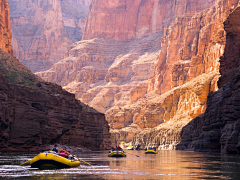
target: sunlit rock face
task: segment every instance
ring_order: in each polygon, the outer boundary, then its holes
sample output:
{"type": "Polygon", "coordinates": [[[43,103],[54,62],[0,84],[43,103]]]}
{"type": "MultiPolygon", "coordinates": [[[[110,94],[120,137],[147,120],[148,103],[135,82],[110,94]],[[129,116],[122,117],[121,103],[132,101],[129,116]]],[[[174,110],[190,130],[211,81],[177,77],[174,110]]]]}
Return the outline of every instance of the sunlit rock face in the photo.
{"type": "MultiPolygon", "coordinates": [[[[142,101],[142,106],[136,106],[132,105],[132,108],[126,109],[121,112],[118,111],[118,114],[123,114],[131,111],[133,115],[133,122],[137,122],[141,127],[149,128],[148,123],[154,122],[153,118],[161,119],[164,123],[151,130],[146,130],[134,137],[134,145],[141,144],[147,146],[155,145],[161,149],[174,149],[180,140],[180,134],[182,127],[188,123],[193,118],[205,112],[207,97],[209,93],[218,89],[217,84],[219,73],[219,59],[225,53],[226,35],[224,28],[223,23],[234,8],[238,3],[238,1],[219,1],[216,5],[209,9],[191,16],[187,15],[180,17],[165,31],[165,35],[162,39],[162,48],[157,62],[155,68],[155,76],[149,80],[148,95],[142,101]],[[187,91],[180,90],[187,87],[187,91]],[[159,100],[156,99],[158,93],[159,95],[159,100]],[[178,32],[176,34],[172,32],[178,32]]],[[[112,116],[115,116],[113,111],[112,116]]]]}
{"type": "Polygon", "coordinates": [[[185,13],[195,13],[201,11],[214,5],[215,0],[206,0],[204,1],[192,0],[128,0],[124,1],[120,0],[108,1],[110,0],[93,0],[90,8],[83,39],[90,39],[98,37],[106,39],[110,39],[109,38],[122,41],[145,37],[144,36],[155,33],[161,31],[171,23],[175,18],[184,14],[185,13]]]}
{"type": "Polygon", "coordinates": [[[239,69],[240,63],[239,58],[240,56],[239,51],[240,33],[239,29],[240,7],[238,7],[229,15],[224,23],[224,28],[227,34],[226,37],[226,43],[224,55],[221,57],[220,64],[220,69],[221,77],[218,83],[221,89],[215,93],[211,93],[208,98],[206,112],[202,115],[197,117],[191,121],[188,125],[184,127],[181,133],[182,138],[181,142],[177,147],[178,149],[185,150],[206,151],[211,152],[234,153],[240,153],[240,149],[239,132],[240,128],[239,123],[240,122],[239,109],[240,78],[239,69]]]}
{"type": "MultiPolygon", "coordinates": [[[[77,98],[90,105],[101,112],[106,112],[107,118],[112,126],[112,128],[121,128],[130,125],[133,121],[133,115],[139,120],[139,116],[135,115],[131,112],[115,115],[123,106],[127,105],[128,110],[132,104],[136,102],[147,94],[148,84],[148,79],[153,76],[154,70],[154,64],[158,57],[161,46],[161,39],[163,35],[163,28],[167,26],[177,15],[181,15],[187,12],[196,12],[213,5],[214,1],[208,1],[203,5],[196,6],[198,3],[190,1],[186,1],[175,4],[172,2],[159,1],[153,2],[149,1],[145,1],[141,3],[137,1],[110,1],[93,1],[90,7],[88,18],[84,33],[84,40],[73,44],[66,54],[65,59],[54,65],[52,69],[37,74],[46,80],[63,85],[65,89],[75,94],[77,98]],[[135,35],[130,37],[127,29],[131,29],[133,25],[139,21],[142,27],[146,25],[143,22],[148,22],[148,19],[152,19],[150,24],[146,26],[158,26],[154,31],[150,30],[138,36],[135,34],[139,34],[137,29],[134,30],[135,35]],[[115,32],[114,29],[122,30],[118,27],[125,21],[127,26],[123,29],[127,33],[115,32]],[[132,17],[136,17],[133,22],[129,20],[134,18],[129,18],[128,13],[137,13],[132,17]],[[158,14],[161,14],[162,21],[153,19],[153,14],[158,17],[158,14]],[[116,12],[118,13],[119,21],[115,22],[116,12]],[[142,13],[135,12],[137,7],[140,8],[142,13]],[[87,36],[93,32],[95,36],[87,36]],[[149,14],[143,15],[144,12],[148,12],[149,14]],[[101,14],[107,15],[102,18],[101,14]],[[95,31],[102,31],[95,34],[95,31]],[[124,40],[133,39],[130,41],[124,41],[124,40]],[[129,7],[124,10],[124,6],[129,7]],[[103,30],[104,26],[108,28],[103,30]],[[177,10],[176,14],[173,13],[177,10]]],[[[157,117],[163,117],[158,115],[152,119],[157,122],[153,122],[148,123],[148,127],[153,127],[164,121],[157,117]]]]}
{"type": "Polygon", "coordinates": [[[229,6],[220,1],[210,9],[194,15],[191,14],[179,17],[173,22],[169,28],[165,30],[165,35],[162,39],[162,45],[161,52],[155,67],[154,77],[150,79],[149,92],[154,92],[160,94],[164,93],[175,87],[180,86],[204,73],[210,73],[208,72],[218,71],[219,67],[219,57],[224,53],[225,37],[225,32],[223,28],[223,17],[230,13],[229,6]]]}
{"type": "Polygon", "coordinates": [[[75,94],[76,98],[81,99],[82,102],[87,103],[99,111],[103,113],[114,106],[123,106],[131,103],[144,96],[147,90],[147,81],[153,74],[154,62],[158,56],[159,52],[161,32],[152,35],[145,38],[131,41],[118,41],[110,39],[101,39],[97,38],[89,40],[84,40],[74,43],[66,54],[65,59],[57,63],[48,71],[36,73],[41,77],[47,81],[56,82],[61,85],[67,90],[75,94]]]}
{"type": "Polygon", "coordinates": [[[13,50],[11,45],[12,39],[11,30],[10,17],[10,13],[9,15],[10,8],[7,0],[1,0],[0,3],[0,48],[6,52],[13,54],[13,50]]]}
{"type": "MultiPolygon", "coordinates": [[[[175,88],[162,95],[152,94],[147,95],[144,99],[144,103],[138,109],[133,107],[127,111],[133,112],[134,116],[133,123],[138,125],[138,128],[142,128],[141,132],[136,128],[131,128],[128,133],[137,133],[133,136],[133,140],[132,144],[136,147],[139,143],[144,147],[154,146],[160,149],[175,149],[177,144],[180,140],[180,132],[183,126],[185,126],[191,119],[204,112],[206,107],[207,92],[213,91],[216,86],[217,80],[219,76],[217,72],[213,72],[208,74],[203,74],[191,81],[182,86],[175,88]]],[[[119,130],[120,135],[123,130],[119,130]]]]}
{"type": "Polygon", "coordinates": [[[217,90],[217,83],[219,67],[219,58],[224,54],[225,40],[225,33],[223,27],[223,22],[222,17],[218,18],[222,13],[229,13],[229,10],[225,12],[222,8],[225,5],[220,3],[208,10],[195,14],[187,14],[176,19],[165,32],[162,40],[160,56],[158,58],[155,64],[154,76],[148,80],[148,92],[146,97],[131,105],[122,107],[119,109],[111,109],[106,112],[106,116],[108,120],[113,125],[110,127],[120,128],[125,127],[126,122],[136,123],[142,128],[152,128],[163,122],[167,122],[173,118],[178,113],[186,114],[194,109],[192,117],[199,115],[205,111],[206,105],[206,99],[209,92],[217,90]],[[206,75],[212,76],[214,73],[213,81],[200,93],[194,88],[195,94],[189,93],[183,96],[184,92],[177,95],[168,95],[170,91],[183,86],[187,86],[186,83],[190,84],[194,84],[201,75],[208,76],[206,75]],[[154,103],[160,104],[160,101],[155,100],[157,96],[160,99],[166,99],[164,104],[158,105],[154,105],[154,103]],[[121,120],[126,118],[126,121],[121,120]]]}
{"type": "MultiPolygon", "coordinates": [[[[153,145],[162,149],[174,149],[180,141],[180,131],[190,120],[205,112],[208,93],[218,90],[217,83],[219,76],[219,58],[223,55],[226,41],[226,34],[223,28],[224,20],[239,1],[226,1],[220,0],[213,6],[214,1],[208,1],[199,9],[197,8],[179,13],[181,8],[190,5],[197,4],[196,1],[182,2],[178,1],[171,6],[178,15],[176,19],[169,20],[168,18],[163,21],[171,24],[167,29],[163,24],[155,33],[149,29],[138,37],[136,31],[133,35],[131,29],[114,28],[110,21],[101,20],[101,16],[106,17],[114,17],[114,11],[107,11],[117,7],[120,13],[128,10],[128,3],[135,3],[133,7],[146,5],[152,1],[147,1],[137,4],[138,1],[116,1],[112,3],[101,1],[99,8],[104,4],[110,8],[97,9],[98,1],[93,1],[92,9],[89,14],[84,34],[84,40],[73,44],[66,55],[65,59],[54,65],[52,69],[37,74],[46,80],[63,85],[65,89],[75,94],[77,98],[90,105],[101,112],[105,112],[106,118],[109,123],[113,133],[118,134],[119,139],[129,141],[132,137],[134,145],[141,144],[145,147],[153,145]],[[98,21],[102,21],[102,27],[98,26],[98,21]],[[174,5],[179,5],[178,9],[174,5]]],[[[127,23],[138,27],[136,22],[127,23]]]]}
{"type": "Polygon", "coordinates": [[[64,58],[64,55],[68,46],[77,41],[81,40],[83,30],[88,10],[89,0],[84,1],[72,1],[62,0],[64,1],[56,0],[57,1],[49,0],[9,0],[13,39],[13,43],[14,55],[33,72],[49,69],[55,63],[64,58]]]}

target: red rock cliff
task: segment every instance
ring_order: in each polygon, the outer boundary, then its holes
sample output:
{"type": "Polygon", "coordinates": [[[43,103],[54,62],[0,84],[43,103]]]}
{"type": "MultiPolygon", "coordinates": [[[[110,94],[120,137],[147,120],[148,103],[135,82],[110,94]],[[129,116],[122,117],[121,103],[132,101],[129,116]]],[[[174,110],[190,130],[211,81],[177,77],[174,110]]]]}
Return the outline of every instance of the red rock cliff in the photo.
{"type": "MultiPolygon", "coordinates": [[[[127,122],[137,123],[142,128],[154,127],[163,122],[167,122],[175,118],[176,115],[184,114],[185,115],[189,114],[191,118],[195,117],[205,112],[206,106],[206,102],[209,92],[217,90],[217,82],[219,75],[219,58],[223,55],[226,40],[223,25],[224,18],[226,18],[236,3],[231,1],[225,3],[220,1],[214,6],[197,14],[187,14],[176,19],[165,31],[162,41],[160,54],[155,64],[154,76],[149,79],[148,90],[144,98],[130,107],[122,105],[121,109],[109,109],[106,113],[107,119],[113,128],[122,128],[126,126],[127,122]],[[206,79],[199,80],[204,77],[206,79]]],[[[140,94],[139,90],[144,88],[136,88],[140,94]]],[[[132,94],[136,93],[132,90],[132,94]]]]}
{"type": "MultiPolygon", "coordinates": [[[[170,3],[169,1],[158,1],[154,2],[150,1],[127,1],[100,1],[93,1],[88,16],[88,21],[84,32],[92,31],[90,32],[101,31],[93,37],[114,38],[116,40],[110,39],[93,39],[81,41],[73,44],[66,54],[65,59],[55,64],[52,69],[37,74],[48,81],[55,82],[64,86],[69,91],[76,94],[76,97],[87,103],[103,113],[115,105],[117,110],[118,107],[133,103],[144,96],[147,92],[147,81],[153,74],[154,63],[159,53],[163,28],[173,20],[175,16],[184,14],[186,12],[192,12],[199,11],[207,7],[211,7],[214,1],[208,1],[203,5],[197,6],[199,1],[175,1],[170,3]],[[129,21],[133,18],[125,17],[124,13],[136,12],[130,8],[140,8],[142,13],[149,13],[149,15],[136,14],[133,20],[143,24],[140,26],[145,26],[146,19],[151,19],[154,13],[157,17],[161,17],[159,20],[155,19],[149,27],[158,22],[160,28],[155,31],[148,31],[145,35],[150,34],[150,35],[139,39],[130,41],[117,41],[116,39],[121,40],[125,40],[117,37],[122,34],[124,38],[128,33],[128,29],[133,27],[134,22],[129,21]],[[122,33],[115,32],[115,29],[119,29],[118,24],[121,26],[122,21],[126,22],[122,33]],[[102,17],[98,14],[96,14],[101,12],[107,16],[102,17]],[[125,11],[122,6],[125,4],[128,7],[125,11]],[[116,9],[119,15],[116,19],[116,9]],[[117,18],[121,21],[114,22],[117,18]],[[100,29],[105,27],[109,27],[106,29],[100,29]]],[[[132,116],[128,116],[124,120],[124,126],[132,122],[132,116]]],[[[137,29],[134,29],[134,34],[138,34],[137,29]]]]}
{"type": "Polygon", "coordinates": [[[85,29],[83,39],[102,38],[108,39],[109,38],[122,41],[126,40],[135,39],[141,38],[147,35],[155,33],[161,31],[171,23],[175,18],[184,14],[185,13],[195,13],[201,11],[214,5],[215,0],[199,1],[201,0],[124,0],[116,0],[112,1],[106,0],[93,0],[91,5],[89,9],[89,12],[85,29]]]}
{"type": "Polygon", "coordinates": [[[68,46],[77,41],[81,40],[82,34],[84,27],[90,1],[90,0],[77,1],[59,0],[54,1],[52,0],[40,0],[36,1],[32,0],[9,0],[12,27],[14,56],[18,58],[23,64],[33,72],[45,70],[51,68],[53,64],[64,58],[64,55],[68,46]]]}
{"type": "Polygon", "coordinates": [[[12,39],[11,30],[10,17],[10,13],[9,15],[10,8],[7,0],[0,0],[0,48],[6,52],[13,54],[13,50],[11,45],[12,39]]]}
{"type": "MultiPolygon", "coordinates": [[[[122,140],[133,138],[134,145],[140,143],[147,146],[158,146],[163,149],[174,149],[180,140],[180,130],[193,118],[205,112],[208,93],[218,90],[217,83],[219,76],[219,58],[223,55],[226,41],[226,34],[223,28],[224,20],[239,1],[230,0],[228,1],[220,0],[215,4],[207,3],[199,9],[192,5],[201,1],[175,1],[170,4],[172,9],[167,12],[175,16],[173,10],[180,16],[173,21],[169,20],[170,16],[164,15],[165,21],[171,25],[162,32],[164,25],[159,25],[159,32],[146,36],[148,34],[153,32],[149,29],[138,37],[137,30],[134,34],[126,28],[115,31],[114,26],[118,19],[114,15],[114,11],[110,7],[119,7],[119,12],[126,12],[120,5],[130,3],[138,3],[139,7],[152,1],[142,1],[142,4],[137,1],[117,1],[113,4],[105,2],[106,8],[99,9],[93,5],[99,1],[93,1],[87,24],[92,25],[86,27],[85,31],[98,32],[89,36],[89,38],[98,37],[94,39],[86,40],[73,44],[65,59],[56,64],[49,71],[38,73],[44,79],[64,85],[67,90],[74,92],[76,96],[102,112],[106,112],[106,117],[112,129],[122,129],[122,140]],[[98,26],[98,21],[102,20],[101,15],[114,18],[112,22],[109,20],[98,26]],[[134,137],[133,132],[145,129],[140,133],[134,137]],[[163,35],[160,54],[160,40],[163,35]],[[209,9],[199,12],[208,6],[209,9]],[[134,40],[124,41],[129,38],[134,40]],[[195,9],[198,13],[194,14],[195,9]]],[[[98,5],[100,7],[104,5],[104,1],[98,5]]],[[[132,27],[132,23],[128,23],[130,27],[132,27]]]]}
{"type": "Polygon", "coordinates": [[[239,136],[240,126],[239,106],[240,88],[240,75],[239,71],[240,63],[239,59],[240,55],[239,51],[240,45],[238,44],[240,41],[239,21],[240,17],[240,7],[237,7],[228,17],[224,24],[224,28],[227,33],[226,38],[226,43],[224,55],[221,57],[220,64],[220,69],[221,77],[218,83],[221,89],[218,91],[209,95],[207,103],[208,105],[206,111],[203,115],[197,117],[191,121],[188,125],[184,127],[181,133],[182,142],[178,144],[177,148],[181,150],[185,150],[206,151],[210,152],[235,153],[240,153],[240,140],[239,136]]]}
{"type": "MultiPolygon", "coordinates": [[[[155,67],[155,78],[150,79],[149,90],[153,93],[159,93],[161,97],[165,99],[161,105],[164,110],[164,115],[163,119],[167,122],[160,125],[152,130],[147,130],[138,134],[134,138],[134,143],[140,143],[149,146],[158,146],[162,149],[174,149],[181,139],[180,134],[182,128],[193,118],[205,112],[206,107],[217,107],[210,103],[220,100],[218,95],[207,104],[207,99],[209,92],[218,90],[217,83],[219,75],[219,59],[221,64],[220,68],[220,72],[225,71],[230,71],[231,67],[238,67],[236,60],[238,56],[238,52],[228,54],[226,51],[234,52],[237,47],[230,45],[226,50],[226,34],[223,23],[238,4],[238,1],[234,0],[225,1],[220,0],[211,8],[195,15],[191,16],[187,15],[180,17],[165,31],[165,35],[162,40],[163,41],[160,55],[155,67]],[[234,57],[232,63],[227,63],[224,60],[226,56],[234,57]]],[[[206,116],[200,116],[185,129],[190,131],[184,131],[184,136],[185,140],[189,137],[193,137],[192,144],[194,147],[196,135],[200,130],[196,128],[193,136],[191,136],[193,129],[189,130],[192,125],[201,127],[202,120],[209,116],[210,120],[206,120],[207,124],[203,127],[207,128],[211,120],[213,128],[200,136],[198,147],[202,146],[203,148],[207,147],[211,148],[209,144],[205,146],[203,140],[206,136],[206,141],[212,138],[216,135],[216,140],[220,131],[214,131],[216,119],[216,115],[214,118],[211,109],[206,116]],[[208,134],[210,138],[207,138],[206,134],[208,134]]],[[[150,107],[154,103],[150,102],[148,106],[150,107]]],[[[232,41],[231,43],[235,44],[238,41],[232,41]]],[[[220,148],[212,146],[213,149],[220,148]]],[[[231,36],[231,32],[229,37],[237,37],[231,36]]],[[[144,107],[142,111],[144,114],[144,107]]]]}
{"type": "Polygon", "coordinates": [[[169,28],[165,30],[165,35],[162,39],[162,45],[161,52],[155,67],[155,73],[154,77],[150,79],[149,92],[154,91],[155,93],[162,94],[175,87],[180,86],[204,73],[208,73],[214,71],[218,71],[219,67],[219,57],[223,54],[225,45],[225,32],[223,28],[223,21],[230,12],[231,6],[237,3],[234,1],[229,1],[230,6],[219,0],[218,3],[209,10],[207,10],[195,15],[190,14],[178,18],[169,28]]]}

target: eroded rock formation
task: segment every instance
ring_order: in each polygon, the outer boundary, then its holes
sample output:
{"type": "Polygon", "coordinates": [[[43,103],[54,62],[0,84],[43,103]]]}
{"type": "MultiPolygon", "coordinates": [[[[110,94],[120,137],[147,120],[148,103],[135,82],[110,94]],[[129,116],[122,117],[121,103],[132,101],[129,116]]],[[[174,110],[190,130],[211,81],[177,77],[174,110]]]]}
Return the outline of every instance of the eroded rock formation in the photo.
{"type": "Polygon", "coordinates": [[[11,30],[10,17],[10,13],[9,15],[10,8],[7,0],[1,0],[0,3],[0,48],[6,52],[13,54],[13,50],[11,45],[12,39],[11,30]]]}
{"type": "Polygon", "coordinates": [[[226,44],[224,54],[221,58],[220,63],[220,72],[222,76],[219,80],[218,84],[221,89],[218,91],[210,94],[208,98],[206,112],[202,115],[197,117],[191,121],[188,125],[184,127],[181,133],[181,143],[176,147],[179,149],[201,151],[215,152],[230,153],[240,153],[240,143],[239,139],[240,125],[239,104],[240,96],[240,75],[239,71],[240,63],[239,59],[240,55],[239,51],[240,45],[238,44],[240,41],[239,21],[240,17],[240,7],[237,7],[228,17],[224,24],[224,28],[227,33],[226,38],[226,44]]]}
{"type": "Polygon", "coordinates": [[[0,50],[0,77],[0,152],[19,151],[32,151],[39,152],[42,146],[55,143],[71,145],[72,146],[83,147],[94,150],[109,148],[110,144],[110,140],[109,127],[104,115],[75,99],[74,95],[62,89],[62,87],[52,83],[48,83],[38,78],[22,65],[18,60],[6,53],[0,50]]]}
{"type": "Polygon", "coordinates": [[[165,27],[168,27],[173,20],[177,17],[182,15],[185,13],[195,13],[201,11],[214,5],[215,0],[208,0],[203,2],[196,0],[129,0],[123,1],[117,0],[113,1],[105,0],[93,0],[91,5],[89,9],[89,13],[84,33],[83,39],[99,38],[120,40],[121,41],[141,38],[147,35],[153,34],[157,32],[163,31],[165,27]]]}
{"type": "MultiPolygon", "coordinates": [[[[164,93],[166,88],[174,90],[176,88],[180,88],[189,84],[194,84],[191,76],[197,79],[204,76],[209,77],[214,76],[211,86],[200,93],[196,93],[197,88],[192,92],[195,92],[199,99],[192,100],[188,98],[175,99],[173,102],[178,105],[174,106],[165,106],[170,114],[164,117],[168,122],[160,125],[152,130],[147,130],[135,136],[134,139],[135,146],[140,143],[146,146],[157,146],[161,149],[174,149],[180,140],[180,132],[185,123],[187,123],[198,114],[199,115],[205,111],[207,97],[209,93],[218,89],[217,82],[219,75],[218,71],[219,67],[219,60],[225,51],[226,37],[226,33],[224,29],[223,23],[231,12],[237,6],[238,2],[234,0],[224,1],[220,0],[211,8],[200,13],[196,14],[189,19],[189,23],[185,20],[189,18],[188,14],[181,18],[180,18],[166,30],[166,34],[171,35],[163,37],[162,49],[159,60],[155,69],[155,77],[150,80],[149,91],[157,93],[164,93]],[[173,31],[184,32],[181,37],[185,39],[178,39],[179,36],[174,36],[173,31]],[[183,110],[181,104],[186,102],[185,107],[189,107],[189,109],[183,110]],[[167,69],[179,70],[176,73],[174,70],[172,75],[167,69]],[[199,100],[205,103],[197,106],[199,100]],[[183,22],[187,24],[187,29],[184,29],[183,22]],[[177,62],[174,56],[181,60],[177,62]],[[178,117],[174,112],[180,112],[178,117]],[[191,109],[194,111],[190,117],[191,109]],[[175,39],[179,41],[176,43],[174,43],[175,39]],[[189,81],[189,82],[182,85],[180,84],[189,81]],[[179,42],[184,43],[179,46],[179,42]],[[196,19],[200,18],[200,22],[196,19]],[[200,27],[197,31],[196,27],[200,27]],[[178,68],[174,68],[177,64],[178,68]],[[174,74],[180,74],[177,76],[174,74]]],[[[185,130],[185,138],[192,135],[193,129],[192,129],[187,132],[185,130]]],[[[202,123],[196,120],[194,125],[202,123]]],[[[198,132],[197,128],[194,133],[198,132]]],[[[189,90],[191,89],[189,85],[189,90]]]]}
{"type": "MultiPolygon", "coordinates": [[[[208,1],[198,6],[198,1],[183,1],[175,3],[167,1],[147,1],[141,2],[136,0],[134,1],[117,1],[113,2],[105,1],[93,1],[91,5],[85,30],[84,40],[73,44],[66,55],[65,59],[55,64],[52,69],[37,74],[46,80],[63,85],[65,89],[75,94],[77,98],[88,104],[103,113],[107,111],[106,115],[113,128],[120,128],[125,127],[134,122],[135,116],[140,122],[140,117],[134,111],[122,112],[121,107],[126,106],[122,109],[130,109],[132,104],[137,102],[138,109],[142,106],[137,101],[142,98],[147,94],[148,86],[147,80],[154,75],[154,64],[159,54],[161,39],[163,35],[163,29],[177,16],[189,12],[197,12],[212,6],[215,1],[208,1]],[[133,13],[135,18],[129,18],[128,13],[133,13]],[[141,32],[145,27],[147,27],[146,32],[141,32]],[[161,20],[155,20],[159,16],[161,20]],[[124,40],[133,39],[130,41],[124,41],[124,40]],[[135,9],[140,9],[138,13],[135,9]],[[133,26],[139,27],[134,29],[133,26]],[[152,27],[156,28],[153,31],[152,27]]],[[[156,126],[163,121],[160,116],[156,115],[148,124],[148,128],[156,126]]]]}
{"type": "Polygon", "coordinates": [[[62,1],[58,0],[54,1],[50,0],[9,0],[12,27],[14,56],[15,56],[28,68],[33,72],[42,71],[51,68],[53,64],[64,58],[64,55],[69,45],[70,45],[74,42],[81,40],[82,34],[86,19],[90,0],[72,1],[64,0],[62,1]]]}
{"type": "Polygon", "coordinates": [[[106,116],[108,120],[113,125],[110,127],[121,128],[126,126],[126,122],[131,122],[136,123],[143,128],[152,128],[163,122],[167,122],[173,118],[178,113],[186,114],[193,109],[195,109],[193,114],[196,116],[204,112],[206,107],[206,99],[209,92],[218,90],[217,85],[219,62],[219,58],[224,54],[225,40],[225,33],[223,27],[224,16],[226,18],[230,12],[230,8],[232,8],[232,4],[226,8],[228,1],[225,5],[221,0],[216,5],[209,9],[194,15],[187,14],[176,19],[165,32],[162,42],[160,55],[155,65],[154,77],[149,80],[148,89],[148,93],[146,97],[131,105],[131,107],[127,106],[123,107],[120,109],[111,109],[106,112],[106,116]],[[202,75],[206,75],[212,76],[212,73],[215,74],[214,80],[209,87],[200,93],[195,92],[196,94],[192,97],[198,97],[192,99],[188,96],[180,96],[166,97],[168,93],[176,88],[180,88],[188,83],[190,85],[191,83],[195,84],[197,79],[202,75]],[[160,102],[158,102],[153,99],[159,96],[163,99],[172,99],[165,105],[160,102]],[[156,105],[154,106],[152,102],[163,104],[160,106],[156,105]],[[184,106],[189,107],[188,109],[182,108],[182,104],[186,104],[184,106]],[[125,119],[120,121],[119,119],[125,119]]]}
{"type": "Polygon", "coordinates": [[[114,106],[123,106],[144,96],[147,89],[147,81],[153,74],[154,62],[159,53],[161,34],[160,32],[139,40],[127,41],[126,42],[107,39],[101,39],[97,38],[89,40],[85,40],[74,43],[66,54],[66,58],[63,60],[57,63],[48,71],[36,73],[46,81],[55,82],[63,86],[67,90],[75,94],[78,99],[85,103],[87,103],[102,113],[114,106]],[[142,86],[146,90],[141,90],[142,86]]]}
{"type": "MultiPolygon", "coordinates": [[[[170,6],[166,3],[167,14],[161,24],[155,26],[159,32],[155,33],[149,28],[145,31],[137,32],[142,26],[151,28],[154,23],[150,20],[153,16],[141,16],[137,13],[141,22],[145,22],[144,17],[148,18],[148,25],[139,23],[135,21],[123,23],[121,18],[116,18],[114,8],[119,10],[119,17],[125,17],[130,7],[139,8],[140,15],[144,8],[164,2],[159,3],[148,1],[117,1],[113,3],[105,1],[97,7],[99,1],[95,0],[92,5],[84,35],[84,40],[73,44],[67,54],[65,59],[54,65],[52,69],[37,74],[46,80],[65,85],[65,89],[75,93],[77,97],[105,114],[114,134],[118,133],[116,129],[120,129],[118,138],[125,141],[132,137],[134,145],[142,144],[144,146],[157,146],[161,149],[174,149],[179,142],[181,129],[192,119],[205,112],[207,105],[207,97],[209,93],[218,90],[217,82],[219,77],[219,59],[223,55],[226,41],[226,34],[223,23],[231,12],[238,5],[238,0],[218,0],[213,7],[212,1],[194,9],[192,5],[199,1],[174,1],[170,6]],[[113,18],[112,22],[103,20],[108,16],[113,18]],[[121,27],[115,26],[119,19],[121,27]],[[164,23],[171,25],[166,29],[164,23]],[[131,29],[133,23],[136,31],[131,29]],[[159,49],[161,38],[161,52],[159,49]],[[129,29],[124,26],[129,24],[129,29]],[[174,21],[170,17],[176,17],[174,21]],[[102,5],[108,7],[104,9],[102,5]],[[101,22],[102,26],[97,24],[101,22]],[[172,13],[176,12],[177,16],[172,13]]],[[[143,12],[159,12],[156,7],[143,12]]]]}

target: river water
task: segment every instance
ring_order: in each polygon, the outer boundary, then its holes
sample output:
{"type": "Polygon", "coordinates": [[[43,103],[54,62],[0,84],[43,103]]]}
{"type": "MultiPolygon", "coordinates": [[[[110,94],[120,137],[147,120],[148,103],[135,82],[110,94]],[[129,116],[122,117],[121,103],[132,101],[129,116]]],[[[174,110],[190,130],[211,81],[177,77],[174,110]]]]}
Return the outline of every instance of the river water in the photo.
{"type": "Polygon", "coordinates": [[[33,158],[36,154],[0,154],[0,180],[13,179],[27,180],[46,179],[52,180],[91,179],[131,179],[135,180],[144,179],[161,179],[165,180],[172,179],[182,180],[205,179],[240,179],[240,155],[231,155],[211,154],[182,151],[158,151],[158,154],[144,154],[144,151],[133,151],[130,150],[126,151],[127,157],[123,158],[114,158],[108,157],[108,151],[93,152],[87,153],[76,154],[77,157],[91,164],[91,166],[81,162],[80,167],[74,168],[54,170],[44,170],[32,169],[28,163],[22,166],[18,165],[33,158]]]}

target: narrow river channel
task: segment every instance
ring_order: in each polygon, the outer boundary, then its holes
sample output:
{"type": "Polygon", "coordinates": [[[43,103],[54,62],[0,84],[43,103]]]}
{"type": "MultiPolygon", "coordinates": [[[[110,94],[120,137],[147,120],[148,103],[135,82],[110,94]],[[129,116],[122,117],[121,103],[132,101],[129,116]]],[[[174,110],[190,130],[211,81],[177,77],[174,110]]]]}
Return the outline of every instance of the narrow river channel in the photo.
{"type": "Polygon", "coordinates": [[[144,151],[133,151],[129,150],[126,151],[127,157],[123,158],[114,158],[108,157],[108,151],[104,151],[76,154],[76,156],[85,161],[93,165],[92,167],[82,162],[81,163],[80,167],[67,169],[51,170],[44,170],[32,169],[29,164],[21,166],[18,165],[32,158],[37,154],[8,154],[0,153],[0,180],[13,179],[27,180],[46,179],[52,180],[91,179],[131,179],[135,180],[144,179],[175,179],[179,180],[208,179],[240,179],[240,155],[231,155],[211,154],[181,151],[158,151],[158,154],[144,154],[144,151]]]}

